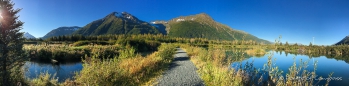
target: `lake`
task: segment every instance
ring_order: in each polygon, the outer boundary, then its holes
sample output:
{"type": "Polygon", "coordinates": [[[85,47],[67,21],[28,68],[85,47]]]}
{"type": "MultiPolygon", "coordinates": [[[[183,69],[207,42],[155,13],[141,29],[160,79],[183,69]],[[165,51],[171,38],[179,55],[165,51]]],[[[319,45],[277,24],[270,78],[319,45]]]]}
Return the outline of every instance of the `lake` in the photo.
{"type": "MultiPolygon", "coordinates": [[[[279,52],[271,51],[263,56],[259,57],[251,56],[249,56],[245,59],[241,61],[243,66],[246,62],[250,62],[249,63],[253,62],[254,67],[261,69],[263,69],[263,65],[268,62],[268,58],[272,53],[273,55],[273,59],[276,58],[276,61],[273,61],[277,67],[284,72],[284,78],[289,69],[292,65],[295,60],[298,67],[300,63],[300,59],[302,59],[302,61],[309,61],[307,69],[309,71],[313,71],[314,67],[313,63],[317,61],[317,65],[316,74],[318,75],[317,79],[320,75],[324,78],[328,78],[328,75],[332,72],[334,72],[332,76],[332,81],[330,81],[329,85],[332,86],[349,86],[349,66],[348,61],[344,61],[342,60],[336,59],[333,57],[320,56],[318,57],[310,57],[306,55],[298,55],[287,53],[286,55],[285,52],[279,52]]],[[[235,68],[241,63],[238,62],[234,62],[231,66],[235,68]]],[[[317,85],[323,85],[327,82],[324,80],[320,80],[320,83],[317,85]]],[[[338,58],[349,58],[349,57],[335,57],[338,58]]],[[[317,82],[316,79],[315,82],[317,82]]]]}
{"type": "Polygon", "coordinates": [[[55,74],[56,74],[55,78],[58,78],[58,82],[63,82],[67,79],[69,78],[72,79],[75,74],[73,73],[81,71],[83,67],[81,62],[71,62],[59,63],[55,64],[47,62],[33,61],[27,61],[25,64],[25,68],[26,66],[28,71],[25,72],[25,75],[26,77],[31,79],[36,78],[40,75],[41,72],[47,72],[52,75],[55,74]]]}

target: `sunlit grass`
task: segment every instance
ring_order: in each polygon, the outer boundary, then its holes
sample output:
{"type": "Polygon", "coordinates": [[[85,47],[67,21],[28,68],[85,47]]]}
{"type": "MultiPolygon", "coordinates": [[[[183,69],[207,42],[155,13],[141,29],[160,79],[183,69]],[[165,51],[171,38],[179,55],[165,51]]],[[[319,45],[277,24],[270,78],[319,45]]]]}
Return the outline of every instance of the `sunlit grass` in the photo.
{"type": "Polygon", "coordinates": [[[99,57],[105,56],[109,56],[114,57],[112,56],[117,56],[118,52],[121,48],[121,47],[110,45],[99,45],[91,46],[93,45],[79,46],[72,46],[60,44],[51,44],[47,45],[41,44],[43,45],[24,45],[23,51],[24,49],[27,53],[28,57],[29,57],[34,60],[38,60],[49,61],[52,59],[60,61],[79,61],[86,55],[90,56],[98,53],[100,55],[99,57]]]}
{"type": "Polygon", "coordinates": [[[55,77],[55,73],[54,75],[49,74],[48,72],[43,72],[45,73],[40,73],[40,75],[38,77],[31,80],[29,80],[29,85],[42,86],[56,86],[60,85],[58,83],[58,79],[53,77],[55,77]]]}
{"type": "Polygon", "coordinates": [[[259,48],[260,47],[256,48],[253,48],[245,51],[248,55],[260,57],[265,55],[266,53],[265,49],[259,48]]]}
{"type": "Polygon", "coordinates": [[[171,44],[162,44],[159,48],[159,50],[153,53],[143,57],[139,54],[135,53],[133,48],[129,47],[124,50],[120,51],[120,56],[108,59],[109,58],[102,59],[98,58],[101,56],[99,54],[95,54],[90,57],[86,55],[83,61],[83,69],[79,72],[77,72],[73,80],[68,79],[62,83],[58,83],[56,79],[50,77],[51,75],[47,73],[41,73],[39,77],[31,80],[29,80],[29,85],[37,86],[58,85],[68,86],[83,85],[93,85],[112,86],[119,85],[123,86],[136,85],[151,85],[152,81],[164,71],[168,66],[171,62],[173,58],[173,54],[175,53],[175,46],[171,44]]]}
{"type": "MultiPolygon", "coordinates": [[[[88,57],[86,58],[88,59],[83,60],[84,64],[83,65],[84,68],[75,76],[75,80],[71,82],[77,83],[81,85],[100,85],[104,86],[104,85],[108,86],[113,85],[140,85],[146,83],[153,78],[159,75],[161,71],[162,71],[168,67],[167,65],[172,61],[173,57],[172,55],[175,53],[175,47],[172,45],[168,45],[164,44],[160,46],[158,51],[151,54],[145,57],[143,57],[139,54],[134,55],[130,55],[129,56],[130,52],[121,52],[120,55],[122,58],[118,57],[120,58],[105,59],[101,60],[95,57],[96,56],[88,57]],[[128,54],[126,55],[123,54],[128,54]]],[[[126,51],[132,50],[132,48],[125,50],[126,51]]],[[[69,84],[67,80],[65,84],[69,84]]]]}
{"type": "MultiPolygon", "coordinates": [[[[225,50],[219,48],[207,49],[185,45],[180,46],[185,49],[190,57],[191,61],[195,64],[198,69],[197,73],[198,72],[205,83],[205,85],[212,86],[249,86],[254,85],[261,86],[259,85],[266,86],[270,85],[272,86],[276,85],[277,86],[312,86],[319,85],[315,81],[316,72],[316,66],[315,66],[313,71],[309,71],[305,70],[307,66],[307,61],[301,61],[298,67],[295,62],[289,69],[285,77],[281,74],[285,73],[279,69],[276,65],[273,65],[275,60],[272,54],[269,54],[268,61],[264,66],[264,69],[258,70],[253,67],[253,63],[246,63],[243,67],[241,63],[239,68],[232,68],[230,64],[231,63],[239,60],[233,60],[229,59],[230,57],[225,56],[225,50]],[[295,79],[298,77],[305,77],[310,79],[295,79]]],[[[242,54],[235,53],[237,54],[232,55],[237,58],[244,58],[243,52],[242,54]]],[[[254,53],[257,51],[249,51],[254,53]]],[[[329,81],[328,82],[324,85],[328,85],[329,81]]],[[[328,76],[331,77],[331,74],[328,76]]]]}

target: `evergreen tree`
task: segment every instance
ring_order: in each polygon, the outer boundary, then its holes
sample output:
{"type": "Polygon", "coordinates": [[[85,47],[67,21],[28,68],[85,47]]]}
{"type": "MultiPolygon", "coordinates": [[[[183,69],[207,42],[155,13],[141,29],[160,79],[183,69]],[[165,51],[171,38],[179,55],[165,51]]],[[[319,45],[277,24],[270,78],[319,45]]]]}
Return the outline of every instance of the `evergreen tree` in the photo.
{"type": "Polygon", "coordinates": [[[22,55],[23,53],[22,49],[23,45],[23,41],[26,39],[23,36],[24,32],[19,32],[22,28],[23,22],[21,22],[18,18],[19,16],[15,15],[22,9],[14,9],[13,7],[14,3],[10,0],[0,0],[0,32],[0,75],[0,79],[1,81],[0,86],[12,86],[17,84],[22,81],[23,81],[23,74],[21,70],[20,71],[21,67],[24,65],[25,57],[24,59],[22,55]]]}
{"type": "Polygon", "coordinates": [[[309,46],[312,46],[312,42],[310,42],[309,46]]]}
{"type": "Polygon", "coordinates": [[[285,46],[289,46],[288,42],[286,40],[285,46]]]}

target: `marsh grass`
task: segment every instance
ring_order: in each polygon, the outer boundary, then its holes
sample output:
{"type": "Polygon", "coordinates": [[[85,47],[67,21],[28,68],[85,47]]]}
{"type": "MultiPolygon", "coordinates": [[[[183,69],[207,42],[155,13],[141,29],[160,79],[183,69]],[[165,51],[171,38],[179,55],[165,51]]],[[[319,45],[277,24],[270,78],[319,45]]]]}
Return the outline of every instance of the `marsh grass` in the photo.
{"type": "Polygon", "coordinates": [[[119,85],[123,86],[127,85],[128,86],[141,85],[148,82],[150,80],[155,77],[159,75],[161,71],[168,67],[169,63],[171,62],[173,58],[173,54],[175,53],[175,46],[166,44],[164,44],[159,47],[159,50],[145,57],[143,57],[139,54],[133,55],[129,55],[132,52],[125,52],[133,49],[131,48],[126,50],[120,53],[121,58],[119,57],[121,59],[116,58],[104,59],[99,59],[95,57],[99,55],[97,55],[89,57],[85,57],[89,59],[84,59],[83,69],[75,76],[75,80],[71,81],[67,81],[63,84],[67,85],[71,84],[86,85],[95,85],[110,86],[119,85]]]}
{"type": "Polygon", "coordinates": [[[108,57],[106,56],[112,57],[117,56],[119,52],[117,51],[121,49],[119,46],[105,45],[103,46],[99,45],[91,46],[93,45],[84,46],[80,46],[76,47],[67,45],[57,44],[53,44],[51,45],[25,45],[23,49],[27,52],[27,56],[31,58],[32,60],[49,61],[52,59],[59,61],[59,62],[64,61],[80,61],[82,57],[83,57],[86,55],[91,56],[95,54],[96,54],[100,55],[96,57],[108,57]]]}
{"type": "Polygon", "coordinates": [[[123,86],[130,86],[147,85],[151,85],[148,83],[153,83],[154,79],[161,74],[166,69],[173,59],[173,55],[175,54],[175,46],[172,44],[162,44],[159,48],[159,50],[153,53],[143,57],[139,54],[134,52],[134,48],[129,47],[121,51],[119,57],[115,56],[112,58],[102,58],[101,60],[99,53],[92,55],[94,56],[89,56],[85,55],[85,59],[83,59],[83,68],[80,72],[76,72],[76,75],[73,80],[68,79],[64,82],[60,83],[57,82],[57,79],[53,78],[50,78],[51,75],[47,73],[41,73],[39,77],[28,81],[29,85],[38,86],[55,86],[59,85],[66,86],[94,85],[109,86],[116,86],[114,85],[123,86]]]}
{"type": "Polygon", "coordinates": [[[47,72],[41,73],[40,74],[38,77],[31,80],[29,80],[29,85],[40,86],[57,86],[59,85],[58,80],[58,78],[54,78],[55,76],[55,74],[52,75],[50,74],[46,71],[47,72]]]}
{"type": "MultiPolygon", "coordinates": [[[[313,71],[306,70],[308,61],[303,61],[301,60],[299,65],[297,65],[295,60],[293,64],[289,69],[285,77],[281,74],[285,73],[279,69],[273,62],[276,60],[271,53],[269,54],[267,63],[265,63],[263,70],[257,69],[253,66],[253,62],[251,63],[246,63],[243,65],[240,61],[240,66],[237,68],[231,67],[231,63],[240,60],[238,59],[228,59],[232,57],[225,56],[225,49],[207,49],[185,45],[180,46],[185,49],[190,57],[191,61],[195,64],[198,69],[200,76],[204,81],[206,85],[211,86],[271,86],[314,86],[318,85],[319,81],[315,82],[315,78],[319,78],[316,74],[316,65],[313,71]]],[[[238,53],[231,55],[234,57],[240,58],[244,58],[244,53],[240,53],[236,52],[238,53]]],[[[329,79],[325,85],[329,85],[328,84],[330,80],[329,79]]],[[[315,65],[318,63],[313,63],[315,65]]],[[[331,74],[328,76],[331,77],[331,74]]]]}
{"type": "Polygon", "coordinates": [[[265,49],[263,49],[260,47],[255,47],[251,49],[245,51],[248,55],[260,57],[265,55],[266,53],[265,49]]]}

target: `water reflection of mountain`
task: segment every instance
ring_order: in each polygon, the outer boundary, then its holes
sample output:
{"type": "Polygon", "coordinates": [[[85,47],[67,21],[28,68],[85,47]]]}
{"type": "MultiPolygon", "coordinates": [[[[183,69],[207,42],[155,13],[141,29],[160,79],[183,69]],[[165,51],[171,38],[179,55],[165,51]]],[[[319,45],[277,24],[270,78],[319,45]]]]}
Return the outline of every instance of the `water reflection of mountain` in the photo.
{"type": "MultiPolygon", "coordinates": [[[[252,57],[260,58],[264,56],[265,55],[255,56],[249,55],[244,52],[245,51],[250,49],[252,48],[228,48],[227,47],[226,52],[227,57],[229,57],[233,59],[233,60],[242,61],[246,59],[248,59],[252,57]],[[242,55],[244,56],[241,56],[242,55]],[[241,58],[242,57],[244,58],[241,58]]],[[[300,55],[305,55],[310,57],[308,58],[319,58],[321,56],[325,56],[326,58],[337,59],[335,60],[340,60],[344,61],[349,64],[349,55],[345,55],[331,54],[312,54],[300,53],[296,53],[281,51],[275,51],[275,52],[280,54],[285,53],[286,57],[287,56],[290,54],[297,55],[295,56],[300,55]]],[[[265,50],[268,52],[271,50],[265,50]]]]}
{"type": "Polygon", "coordinates": [[[337,60],[342,60],[349,64],[349,55],[336,55],[330,54],[332,55],[324,55],[328,58],[333,58],[337,60]]]}
{"type": "Polygon", "coordinates": [[[349,64],[349,55],[341,54],[343,55],[335,54],[313,54],[299,53],[295,53],[282,51],[276,51],[276,52],[281,54],[283,52],[287,55],[286,56],[289,54],[293,54],[297,56],[298,55],[305,55],[310,57],[308,58],[319,58],[321,56],[325,56],[326,58],[337,59],[335,60],[340,60],[344,61],[349,64]]]}

